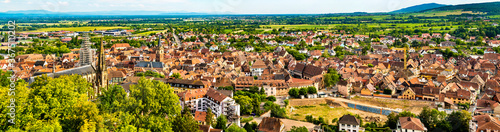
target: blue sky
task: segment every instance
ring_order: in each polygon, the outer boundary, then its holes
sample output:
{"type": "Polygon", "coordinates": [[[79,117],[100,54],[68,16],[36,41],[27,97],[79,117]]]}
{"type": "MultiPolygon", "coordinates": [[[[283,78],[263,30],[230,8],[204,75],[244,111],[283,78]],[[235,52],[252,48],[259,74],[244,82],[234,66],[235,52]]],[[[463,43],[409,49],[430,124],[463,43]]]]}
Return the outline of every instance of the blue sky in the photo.
{"type": "Polygon", "coordinates": [[[0,12],[20,10],[47,10],[57,12],[77,12],[100,11],[125,10],[130,11],[142,10],[147,11],[159,11],[176,12],[180,11],[213,13],[222,12],[228,12],[240,14],[310,14],[333,13],[356,12],[384,12],[391,11],[410,6],[427,3],[436,3],[453,5],[460,4],[498,1],[500,0],[0,0],[0,12]]]}

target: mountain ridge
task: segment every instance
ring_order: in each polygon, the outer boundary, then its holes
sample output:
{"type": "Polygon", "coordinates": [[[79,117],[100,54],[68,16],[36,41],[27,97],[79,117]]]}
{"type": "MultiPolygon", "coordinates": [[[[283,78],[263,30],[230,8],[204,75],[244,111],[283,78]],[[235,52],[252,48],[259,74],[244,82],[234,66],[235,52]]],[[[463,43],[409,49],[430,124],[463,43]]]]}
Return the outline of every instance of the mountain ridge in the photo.
{"type": "Polygon", "coordinates": [[[393,13],[405,13],[418,12],[430,9],[438,8],[440,7],[447,6],[449,5],[434,3],[426,3],[424,4],[416,5],[408,7],[403,8],[398,10],[392,11],[390,12],[393,13]]]}

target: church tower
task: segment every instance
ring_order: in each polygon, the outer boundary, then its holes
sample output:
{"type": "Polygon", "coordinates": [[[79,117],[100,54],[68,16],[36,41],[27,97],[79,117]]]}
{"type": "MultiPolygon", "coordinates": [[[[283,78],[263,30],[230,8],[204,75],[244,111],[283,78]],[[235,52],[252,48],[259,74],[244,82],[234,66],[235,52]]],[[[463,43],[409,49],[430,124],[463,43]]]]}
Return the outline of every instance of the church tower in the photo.
{"type": "Polygon", "coordinates": [[[107,90],[107,85],[108,81],[107,76],[107,70],[104,51],[103,45],[103,41],[101,37],[100,42],[100,48],[98,57],[98,61],[95,70],[96,68],[96,80],[94,86],[95,87],[97,88],[97,91],[96,91],[98,95],[101,94],[101,88],[106,88],[107,90]]]}
{"type": "Polygon", "coordinates": [[[161,42],[161,38],[163,35],[162,33],[160,36],[159,34],[158,44],[156,48],[156,57],[155,61],[158,62],[162,62],[164,57],[163,58],[164,54],[164,48],[161,42]]]}

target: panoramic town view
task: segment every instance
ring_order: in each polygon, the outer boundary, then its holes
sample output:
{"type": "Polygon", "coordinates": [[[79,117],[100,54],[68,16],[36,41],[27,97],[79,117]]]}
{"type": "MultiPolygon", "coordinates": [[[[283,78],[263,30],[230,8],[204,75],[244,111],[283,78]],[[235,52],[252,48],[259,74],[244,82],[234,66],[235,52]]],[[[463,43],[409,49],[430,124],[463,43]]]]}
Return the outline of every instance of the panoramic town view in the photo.
{"type": "Polygon", "coordinates": [[[215,0],[211,1],[193,0],[91,0],[87,1],[67,0],[0,0],[0,131],[12,132],[23,131],[142,132],[376,132],[500,132],[500,1],[490,0],[425,0],[419,1],[397,0],[364,0],[344,1],[322,0],[215,0]]]}

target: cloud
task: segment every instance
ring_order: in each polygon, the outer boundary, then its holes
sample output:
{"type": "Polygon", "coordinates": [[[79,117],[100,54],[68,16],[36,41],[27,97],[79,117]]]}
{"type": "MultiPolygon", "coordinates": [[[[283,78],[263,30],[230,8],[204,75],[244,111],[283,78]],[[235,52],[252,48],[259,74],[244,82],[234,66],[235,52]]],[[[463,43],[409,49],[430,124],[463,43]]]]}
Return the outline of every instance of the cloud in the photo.
{"type": "Polygon", "coordinates": [[[95,7],[99,7],[100,5],[96,3],[92,4],[87,4],[90,6],[95,7]]]}
{"type": "Polygon", "coordinates": [[[59,1],[58,4],[60,5],[64,5],[64,6],[68,5],[68,2],[63,2],[59,1]]]}
{"type": "Polygon", "coordinates": [[[10,3],[12,1],[10,0],[5,0],[1,2],[5,3],[10,3]]]}

